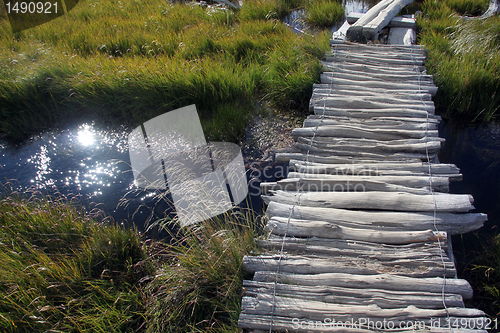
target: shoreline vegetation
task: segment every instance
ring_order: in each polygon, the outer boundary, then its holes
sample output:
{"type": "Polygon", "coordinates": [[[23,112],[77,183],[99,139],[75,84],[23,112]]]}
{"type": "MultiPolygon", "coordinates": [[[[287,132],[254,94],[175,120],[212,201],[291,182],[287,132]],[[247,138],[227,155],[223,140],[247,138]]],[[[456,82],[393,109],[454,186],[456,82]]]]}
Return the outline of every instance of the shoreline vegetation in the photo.
{"type": "MultiPolygon", "coordinates": [[[[163,0],[83,0],[68,14],[48,24],[13,34],[4,11],[0,11],[0,133],[11,142],[20,142],[38,133],[77,121],[92,119],[103,125],[129,124],[134,126],[157,115],[187,104],[197,104],[205,132],[211,141],[238,141],[244,133],[257,100],[272,101],[279,110],[306,109],[314,82],[318,82],[321,67],[319,62],[328,46],[331,31],[320,31],[313,36],[294,33],[280,21],[294,9],[301,8],[308,12],[306,21],[319,27],[327,26],[337,19],[320,15],[327,8],[339,8],[338,1],[272,0],[247,0],[241,10],[222,10],[190,4],[170,5],[163,0]]],[[[44,197],[37,193],[28,197],[12,191],[0,199],[0,286],[3,297],[0,301],[0,328],[6,332],[44,331],[141,332],[236,332],[243,275],[241,264],[243,255],[258,251],[253,240],[261,229],[261,221],[250,212],[232,212],[195,228],[172,231],[170,239],[164,242],[147,239],[136,230],[123,228],[98,211],[85,212],[76,199],[44,197]]],[[[497,119],[500,99],[496,93],[499,87],[499,21],[497,17],[481,21],[465,21],[458,27],[455,14],[481,15],[489,1],[455,0],[427,0],[408,9],[423,11],[418,21],[419,42],[429,47],[428,68],[441,89],[435,101],[438,107],[444,107],[450,118],[457,114],[476,121],[497,119]]],[[[493,267],[491,258],[498,258],[499,240],[495,237],[495,245],[485,257],[471,264],[478,276],[475,287],[489,303],[481,307],[493,316],[499,312],[498,274],[500,265],[493,267]]]]}
{"type": "Polygon", "coordinates": [[[330,33],[324,29],[313,36],[295,33],[280,21],[293,10],[300,8],[306,9],[308,23],[324,26],[343,18],[344,10],[337,0],[247,0],[240,10],[222,9],[216,6],[202,6],[197,3],[171,4],[164,0],[108,0],[104,1],[82,0],[75,8],[65,15],[49,23],[17,33],[12,33],[4,8],[0,13],[0,133],[13,142],[22,142],[32,135],[76,122],[90,119],[101,125],[110,126],[118,124],[135,126],[162,113],[190,104],[197,104],[205,133],[211,141],[237,141],[243,137],[256,101],[264,99],[283,109],[292,108],[306,110],[313,83],[318,82],[321,68],[319,61],[329,44],[330,33]],[[321,10],[332,9],[336,15],[322,15],[321,10]]]}

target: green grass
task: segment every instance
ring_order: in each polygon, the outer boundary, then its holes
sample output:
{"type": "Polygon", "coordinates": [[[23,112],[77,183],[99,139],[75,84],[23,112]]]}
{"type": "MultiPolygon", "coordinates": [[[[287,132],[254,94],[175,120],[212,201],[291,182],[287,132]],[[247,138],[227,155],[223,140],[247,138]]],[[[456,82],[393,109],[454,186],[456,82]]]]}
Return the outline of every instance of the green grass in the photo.
{"type": "Polygon", "coordinates": [[[438,93],[434,100],[437,106],[445,112],[445,116],[452,118],[464,118],[470,121],[487,121],[499,118],[500,98],[500,69],[499,65],[500,57],[500,19],[496,16],[487,19],[463,20],[457,15],[480,15],[487,9],[489,1],[453,0],[438,1],[428,0],[421,5],[423,15],[417,20],[419,32],[419,43],[425,45],[429,50],[426,65],[429,73],[434,75],[434,79],[439,88],[438,93]]]}
{"type": "Polygon", "coordinates": [[[254,236],[259,227],[258,220],[252,213],[234,212],[193,227],[180,229],[173,224],[165,225],[171,232],[171,238],[164,242],[142,239],[136,230],[115,226],[111,219],[96,212],[87,213],[77,202],[61,198],[54,199],[35,194],[28,198],[10,191],[9,196],[0,199],[0,292],[0,331],[5,332],[151,332],[238,331],[237,324],[240,308],[243,271],[241,264],[243,256],[255,250],[254,236]]]}
{"type": "Polygon", "coordinates": [[[244,131],[256,100],[267,96],[280,107],[304,107],[304,97],[311,93],[311,85],[319,79],[318,57],[322,56],[328,45],[328,33],[320,33],[314,37],[297,35],[278,20],[294,8],[302,6],[300,2],[287,0],[247,0],[240,11],[215,10],[192,4],[170,5],[162,0],[147,0],[101,1],[83,0],[66,15],[43,25],[17,33],[12,33],[4,11],[0,16],[0,132],[13,141],[20,141],[31,135],[78,121],[93,120],[104,125],[124,124],[134,126],[157,115],[185,105],[196,104],[208,137],[236,141],[244,131]],[[230,124],[217,120],[232,112],[230,124]]]}
{"type": "Polygon", "coordinates": [[[2,332],[80,332],[84,331],[99,332],[124,332],[138,329],[145,322],[142,296],[138,287],[140,279],[150,273],[151,268],[146,259],[143,246],[137,233],[131,229],[126,230],[103,221],[98,222],[100,217],[87,214],[77,207],[59,200],[37,197],[28,200],[14,193],[0,200],[0,288],[2,295],[0,299],[0,328],[2,332]]]}
{"type": "Polygon", "coordinates": [[[496,235],[485,241],[481,240],[483,250],[470,262],[467,265],[465,269],[468,281],[472,284],[475,294],[473,306],[479,307],[494,319],[500,317],[500,235],[496,235]]]}
{"type": "MultiPolygon", "coordinates": [[[[147,332],[219,332],[224,331],[239,332],[237,326],[240,310],[244,272],[242,268],[242,256],[256,251],[255,238],[257,230],[263,229],[259,219],[249,212],[225,213],[222,217],[193,227],[172,235],[172,241],[165,249],[169,254],[166,262],[159,268],[155,277],[146,289],[148,300],[146,317],[148,322],[147,332]]],[[[172,230],[169,224],[162,226],[172,230]]]]}
{"type": "Polygon", "coordinates": [[[310,0],[306,6],[306,10],[305,21],[311,25],[319,27],[330,27],[339,22],[342,21],[345,15],[345,11],[342,3],[336,0],[310,0]]]}

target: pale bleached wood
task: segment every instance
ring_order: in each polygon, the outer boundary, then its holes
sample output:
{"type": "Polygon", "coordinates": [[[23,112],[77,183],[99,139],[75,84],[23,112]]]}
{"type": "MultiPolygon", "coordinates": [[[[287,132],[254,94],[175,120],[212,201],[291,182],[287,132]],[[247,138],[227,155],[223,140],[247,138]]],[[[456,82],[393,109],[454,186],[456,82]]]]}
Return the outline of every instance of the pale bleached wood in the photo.
{"type": "Polygon", "coordinates": [[[415,231],[394,231],[371,229],[346,227],[331,222],[315,221],[308,221],[273,217],[266,226],[265,230],[275,235],[287,235],[295,237],[319,237],[335,239],[344,239],[355,240],[394,245],[422,242],[435,241],[446,238],[446,233],[429,230],[415,231]]]}
{"type": "Polygon", "coordinates": [[[346,142],[337,142],[341,140],[331,142],[319,141],[319,139],[326,139],[321,137],[317,139],[298,137],[297,140],[296,147],[301,150],[310,151],[330,151],[334,152],[338,151],[363,152],[367,152],[387,154],[402,153],[420,153],[424,154],[428,152],[432,154],[440,150],[442,142],[438,141],[429,140],[425,142],[411,142],[400,144],[396,143],[392,143],[392,141],[405,141],[403,140],[381,141],[367,139],[367,142],[362,142],[362,139],[357,139],[359,142],[346,140],[346,142]]]}
{"type": "MultiPolygon", "coordinates": [[[[288,163],[291,159],[298,160],[322,163],[331,164],[336,164],[343,163],[347,164],[358,163],[374,163],[397,162],[405,162],[412,163],[421,162],[422,159],[413,157],[403,156],[396,154],[392,156],[387,156],[382,159],[374,159],[366,158],[359,156],[326,156],[314,155],[313,153],[307,154],[300,153],[294,152],[283,152],[275,154],[275,163],[288,163]]],[[[433,157],[431,155],[431,160],[433,157]]]]}
{"type": "MultiPolygon", "coordinates": [[[[309,154],[313,154],[317,156],[323,156],[328,157],[335,156],[350,157],[354,158],[367,159],[388,160],[402,158],[413,158],[421,160],[427,160],[427,154],[423,152],[376,152],[364,151],[360,148],[356,150],[328,149],[317,148],[308,144],[302,144],[298,142],[294,146],[306,155],[309,154]]],[[[437,155],[435,151],[430,151],[429,157],[432,159],[437,155]]]]}
{"type": "Polygon", "coordinates": [[[253,274],[257,271],[263,271],[284,272],[302,274],[343,273],[363,275],[383,274],[394,274],[402,276],[419,277],[442,277],[455,278],[456,271],[453,263],[449,260],[443,261],[439,258],[435,259],[427,259],[429,258],[406,260],[382,261],[356,258],[334,257],[324,257],[301,255],[272,255],[244,256],[243,261],[243,267],[248,273],[253,274]]]}
{"type": "Polygon", "coordinates": [[[407,5],[413,2],[415,0],[393,0],[388,6],[381,10],[377,16],[372,20],[368,23],[363,25],[362,34],[367,38],[372,38],[380,33],[381,30],[386,27],[395,16],[407,5]]]}
{"type": "MultiPolygon", "coordinates": [[[[243,287],[245,290],[245,295],[254,297],[259,294],[270,294],[274,292],[279,296],[300,296],[300,298],[339,304],[364,305],[369,305],[374,304],[382,308],[404,308],[411,305],[424,309],[436,309],[443,308],[443,297],[442,293],[438,293],[399,291],[394,291],[371,289],[364,289],[346,288],[327,286],[305,286],[253,281],[249,280],[243,280],[243,287]]],[[[444,294],[444,301],[447,307],[460,307],[464,304],[461,295],[453,294],[444,294]]]]}
{"type": "MultiPolygon", "coordinates": [[[[337,180],[319,179],[312,179],[289,178],[276,182],[262,182],[260,185],[262,193],[267,194],[273,191],[279,190],[292,191],[298,191],[302,192],[307,191],[338,191],[343,192],[348,191],[352,192],[361,189],[366,192],[375,191],[398,192],[403,192],[423,195],[432,193],[428,188],[415,188],[398,185],[395,185],[377,181],[364,180],[352,179],[354,180],[342,179],[337,180]]],[[[439,191],[443,192],[447,192],[448,188],[439,188],[439,191]]]]}
{"type": "MultiPolygon", "coordinates": [[[[387,26],[390,27],[400,27],[416,29],[416,22],[414,18],[401,17],[397,16],[391,20],[387,26]]],[[[360,18],[365,14],[363,13],[358,13],[352,12],[347,15],[346,19],[349,24],[354,24],[360,18]]]]}
{"type": "Polygon", "coordinates": [[[404,82],[408,81],[415,82],[419,82],[423,85],[434,85],[433,76],[420,73],[416,73],[415,71],[399,71],[377,73],[348,69],[343,66],[331,67],[333,66],[323,66],[325,73],[331,73],[337,75],[337,77],[341,77],[349,79],[354,79],[354,77],[367,77],[372,80],[390,81],[399,82],[404,82]]]}
{"type": "Polygon", "coordinates": [[[283,248],[284,253],[296,253],[332,257],[341,256],[348,257],[365,258],[382,261],[405,260],[412,260],[425,258],[430,259],[443,259],[448,260],[447,250],[449,251],[447,239],[441,240],[439,244],[436,241],[394,245],[388,244],[383,244],[356,240],[330,239],[319,237],[298,238],[286,236],[279,236],[271,234],[267,239],[257,239],[256,243],[261,248],[271,251],[279,251],[283,248]]]}
{"type": "Polygon", "coordinates": [[[415,122],[403,120],[377,118],[367,119],[335,117],[322,116],[314,115],[315,116],[310,116],[303,122],[303,127],[311,127],[331,125],[345,125],[350,124],[358,126],[362,125],[366,127],[372,127],[384,129],[392,128],[390,129],[411,130],[438,130],[438,124],[433,122],[415,122]]]}
{"type": "MultiPolygon", "coordinates": [[[[435,218],[433,212],[429,213],[421,212],[417,213],[413,212],[377,211],[355,211],[343,209],[300,206],[294,206],[273,201],[267,206],[266,215],[270,218],[275,219],[277,223],[285,223],[285,229],[289,217],[293,219],[305,221],[315,221],[330,222],[336,225],[357,228],[364,228],[376,230],[426,230],[430,229],[445,230],[451,226],[455,229],[470,231],[470,227],[480,228],[487,219],[487,214],[477,213],[460,214],[446,213],[436,213],[435,218]]],[[[315,235],[318,237],[324,237],[320,235],[315,235]]],[[[324,226],[328,229],[328,224],[324,226]]]]}
{"type": "MultiPolygon", "coordinates": [[[[352,80],[350,84],[327,83],[323,83],[313,84],[314,88],[313,91],[317,91],[319,93],[333,93],[336,91],[345,92],[348,94],[356,95],[373,94],[383,94],[394,95],[403,94],[407,96],[413,96],[416,98],[420,98],[420,96],[426,97],[428,101],[431,100],[432,96],[429,92],[421,91],[417,89],[413,88],[409,89],[388,89],[372,87],[366,87],[359,85],[352,84],[352,80]]],[[[434,115],[433,117],[440,119],[440,117],[434,115]]]]}
{"type": "Polygon", "coordinates": [[[394,66],[405,67],[409,68],[412,66],[422,66],[424,62],[423,58],[418,59],[412,59],[408,56],[394,57],[387,56],[383,57],[374,55],[362,55],[352,52],[337,52],[330,56],[325,57],[324,61],[329,62],[345,62],[355,64],[361,64],[389,66],[394,66]]]}
{"type": "MultiPolygon", "coordinates": [[[[363,183],[361,182],[373,183],[372,187],[365,187],[365,191],[370,188],[374,190],[378,187],[386,189],[388,191],[392,192],[396,191],[397,187],[390,187],[386,185],[389,185],[401,186],[403,188],[407,188],[420,189],[432,187],[435,191],[446,192],[449,188],[449,178],[445,177],[435,176],[431,177],[427,176],[397,176],[392,175],[382,176],[360,175],[328,174],[311,174],[296,172],[289,172],[288,179],[291,179],[303,181],[313,180],[318,181],[322,181],[326,184],[363,183]]],[[[349,187],[349,189],[355,189],[357,186],[349,187]]]]}
{"type": "Polygon", "coordinates": [[[362,32],[364,25],[368,24],[371,21],[377,17],[381,10],[387,7],[393,0],[383,0],[372,7],[348,29],[347,34],[347,39],[354,42],[360,42],[363,36],[362,32]]]}
{"type": "Polygon", "coordinates": [[[434,96],[437,92],[438,88],[433,86],[422,86],[418,84],[406,83],[399,83],[380,81],[365,81],[353,80],[342,78],[333,78],[321,73],[320,78],[321,83],[326,84],[334,84],[354,86],[361,86],[367,89],[372,88],[376,88],[392,90],[412,90],[416,92],[420,92],[429,93],[434,96]]]}
{"type": "Polygon", "coordinates": [[[416,33],[414,29],[410,28],[395,27],[390,29],[388,40],[388,43],[394,45],[410,45],[416,43],[416,33]]]}
{"type": "Polygon", "coordinates": [[[423,52],[423,54],[427,54],[427,50],[424,45],[399,45],[377,44],[367,44],[357,43],[346,41],[342,42],[338,42],[332,47],[351,49],[351,50],[358,49],[361,53],[365,50],[375,49],[395,51],[406,52],[423,52]]]}
{"type": "MultiPolygon", "coordinates": [[[[342,57],[355,58],[359,59],[362,58],[375,59],[379,61],[394,60],[398,60],[395,64],[401,67],[422,66],[425,61],[426,56],[421,54],[416,53],[390,52],[392,51],[380,52],[373,52],[373,49],[367,49],[362,53],[355,51],[338,48],[332,48],[332,52],[326,52],[325,57],[326,59],[338,57],[342,60],[342,57]]],[[[388,66],[382,62],[381,65],[384,66],[388,66]]]]}
{"type": "MultiPolygon", "coordinates": [[[[324,107],[320,105],[313,105],[313,110],[314,114],[319,116],[340,117],[348,117],[366,119],[381,117],[410,117],[424,119],[428,119],[431,115],[427,111],[411,109],[411,106],[405,108],[377,109],[347,109],[328,107],[324,107]]],[[[353,126],[354,124],[350,125],[353,126]]]]}
{"type": "Polygon", "coordinates": [[[312,99],[310,104],[325,107],[332,107],[342,109],[399,109],[410,108],[413,110],[422,110],[434,114],[435,110],[434,103],[430,102],[427,103],[420,101],[411,102],[407,101],[394,99],[390,102],[384,102],[384,98],[360,98],[359,96],[353,97],[330,96],[325,98],[316,98],[312,99]]]}
{"type": "MultiPolygon", "coordinates": [[[[357,326],[345,328],[345,326],[332,324],[330,321],[322,324],[305,319],[266,315],[255,315],[242,313],[239,318],[238,327],[245,329],[251,329],[254,333],[261,333],[268,332],[271,327],[273,332],[286,332],[329,333],[373,333],[373,328],[368,329],[360,328],[357,326]]],[[[487,330],[458,329],[454,329],[452,333],[487,333],[487,330]]],[[[425,330],[425,332],[432,333],[450,333],[449,328],[437,328],[433,327],[425,330]]],[[[412,333],[419,332],[411,329],[394,329],[384,332],[407,333],[412,333]]],[[[328,316],[329,320],[336,320],[328,316]]]]}
{"type": "Polygon", "coordinates": [[[460,213],[467,212],[474,209],[472,196],[459,194],[437,193],[433,195],[420,195],[401,192],[364,192],[360,191],[352,192],[302,192],[300,193],[279,190],[275,191],[271,191],[272,195],[263,195],[262,198],[266,204],[272,201],[287,204],[314,207],[349,209],[363,209],[392,211],[439,212],[451,212],[460,213]]]}
{"type": "Polygon", "coordinates": [[[387,75],[380,75],[375,77],[369,74],[361,73],[327,72],[323,72],[321,77],[327,77],[331,79],[340,79],[366,83],[368,82],[377,83],[383,83],[396,85],[401,84],[410,84],[415,86],[422,90],[437,89],[432,80],[420,80],[420,76],[408,77],[403,80],[403,76],[386,74],[387,75]]]}
{"type": "Polygon", "coordinates": [[[372,321],[390,321],[399,326],[399,322],[407,320],[414,321],[419,320],[427,325],[432,323],[432,318],[459,318],[470,319],[470,322],[474,322],[474,318],[481,319],[485,319],[485,313],[479,310],[463,308],[459,307],[455,308],[439,309],[421,309],[414,306],[409,306],[405,308],[391,309],[383,309],[375,305],[350,305],[329,303],[277,296],[266,294],[261,294],[254,297],[244,296],[242,302],[242,313],[261,315],[266,315],[272,312],[275,316],[287,316],[293,318],[306,318],[309,320],[323,321],[326,317],[334,318],[339,321],[344,321],[348,320],[359,321],[367,320],[368,318],[372,321]]]}
{"type": "Polygon", "coordinates": [[[340,72],[347,72],[358,73],[367,75],[368,74],[383,75],[387,74],[391,76],[396,75],[407,75],[410,77],[428,76],[430,80],[431,76],[426,73],[425,67],[419,66],[410,67],[406,66],[393,67],[389,66],[380,66],[365,64],[342,62],[321,61],[323,71],[340,72]]]}
{"type": "Polygon", "coordinates": [[[451,178],[456,177],[461,177],[459,168],[452,164],[432,163],[431,164],[422,162],[410,163],[364,163],[360,162],[348,165],[342,164],[325,164],[314,162],[308,162],[300,160],[290,160],[290,168],[300,173],[335,175],[355,175],[359,176],[368,175],[376,176],[395,175],[405,176],[418,175],[423,175],[421,174],[447,177],[451,178]]]}
{"type": "Polygon", "coordinates": [[[292,135],[294,138],[303,137],[332,137],[355,138],[361,138],[386,141],[390,140],[407,139],[415,138],[418,139],[431,136],[436,137],[438,136],[438,131],[434,130],[392,130],[368,128],[354,125],[330,125],[326,126],[322,126],[318,128],[297,128],[292,131],[292,135]]]}
{"type": "Polygon", "coordinates": [[[473,292],[471,286],[466,280],[460,279],[445,279],[436,277],[434,278],[413,278],[387,274],[367,275],[361,275],[337,273],[311,274],[313,275],[302,274],[279,273],[263,271],[259,271],[254,274],[253,280],[265,282],[274,282],[314,286],[317,285],[322,285],[353,288],[363,288],[393,290],[440,293],[444,288],[444,293],[460,294],[464,299],[468,299],[472,298],[473,292]]]}

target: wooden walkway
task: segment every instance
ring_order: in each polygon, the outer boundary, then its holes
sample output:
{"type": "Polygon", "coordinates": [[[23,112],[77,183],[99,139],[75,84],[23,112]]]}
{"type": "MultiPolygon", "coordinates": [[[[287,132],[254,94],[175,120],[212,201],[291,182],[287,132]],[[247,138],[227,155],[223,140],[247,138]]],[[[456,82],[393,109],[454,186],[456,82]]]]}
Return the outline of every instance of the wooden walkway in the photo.
{"type": "Polygon", "coordinates": [[[449,235],[464,233],[480,228],[486,220],[486,214],[471,213],[473,198],[469,195],[448,194],[449,182],[462,179],[458,169],[455,165],[437,163],[437,154],[444,140],[438,137],[437,126],[440,118],[434,114],[434,105],[431,98],[438,90],[424,68],[425,50],[419,46],[373,46],[345,42],[332,45],[331,53],[327,55],[320,84],[315,85],[310,107],[314,114],[305,119],[304,126],[293,131],[296,144],[292,151],[276,155],[276,161],[288,161],[291,169],[287,179],[261,185],[267,209],[269,239],[259,241],[266,254],[244,257],[244,266],[254,279],[245,281],[239,326],[247,331],[300,332],[369,332],[376,331],[399,332],[484,332],[488,321],[482,311],[464,307],[463,300],[471,298],[473,292],[468,282],[457,278],[449,235]]]}

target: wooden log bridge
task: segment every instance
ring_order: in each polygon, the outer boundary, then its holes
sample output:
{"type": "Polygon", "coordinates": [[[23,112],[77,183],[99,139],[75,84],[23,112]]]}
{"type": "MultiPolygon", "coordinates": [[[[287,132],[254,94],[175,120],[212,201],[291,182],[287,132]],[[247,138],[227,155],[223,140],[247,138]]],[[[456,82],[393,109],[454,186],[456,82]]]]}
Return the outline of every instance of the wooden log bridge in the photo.
{"type": "Polygon", "coordinates": [[[449,193],[449,182],[461,179],[460,171],[455,165],[439,163],[436,155],[444,140],[438,137],[437,125],[440,119],[435,113],[431,97],[438,90],[422,65],[425,59],[425,50],[420,46],[365,45],[336,41],[323,64],[324,71],[320,84],[315,85],[310,105],[313,114],[306,119],[303,127],[293,130],[295,145],[289,152],[276,154],[276,161],[289,163],[291,171],[286,179],[261,184],[268,219],[265,238],[257,240],[261,253],[243,257],[244,268],[253,279],[244,281],[239,327],[248,332],[464,332],[486,332],[487,319],[482,311],[464,307],[463,300],[471,298],[473,293],[470,283],[457,277],[449,236],[479,229],[487,219],[485,214],[470,212],[474,209],[472,195],[449,193]]]}

